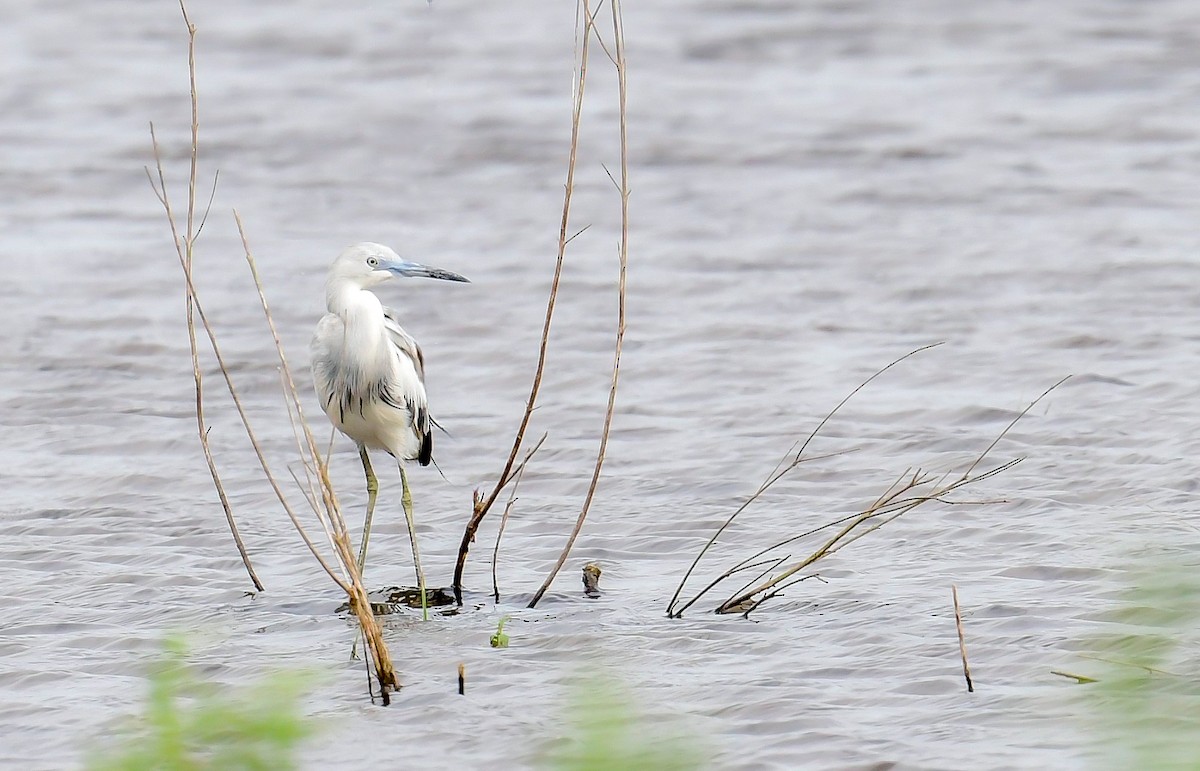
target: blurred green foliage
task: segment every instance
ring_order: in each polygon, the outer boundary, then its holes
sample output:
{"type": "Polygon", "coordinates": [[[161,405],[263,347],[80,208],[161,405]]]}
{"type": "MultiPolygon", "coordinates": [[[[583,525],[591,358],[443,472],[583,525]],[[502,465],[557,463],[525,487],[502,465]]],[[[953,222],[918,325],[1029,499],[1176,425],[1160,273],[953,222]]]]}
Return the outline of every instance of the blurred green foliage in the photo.
{"type": "Polygon", "coordinates": [[[1091,642],[1102,669],[1095,675],[1097,682],[1083,686],[1104,766],[1121,769],[1200,769],[1200,579],[1194,567],[1159,567],[1134,572],[1134,585],[1108,619],[1115,629],[1091,642]]]}
{"type": "Polygon", "coordinates": [[[694,771],[705,767],[695,741],[681,736],[669,736],[657,722],[653,730],[647,730],[648,721],[635,710],[631,696],[610,679],[591,678],[573,691],[570,710],[572,728],[568,737],[550,755],[544,767],[558,771],[694,771]]]}
{"type": "Polygon", "coordinates": [[[504,625],[511,617],[507,615],[499,619],[496,632],[490,637],[490,645],[494,648],[507,648],[509,644],[509,635],[504,632],[504,625]]]}
{"type": "Polygon", "coordinates": [[[231,690],[201,678],[188,661],[186,646],[177,638],[166,641],[164,654],[149,676],[149,694],[145,710],[125,731],[119,733],[116,744],[88,761],[87,767],[93,771],[143,771],[150,769],[167,771],[296,769],[295,753],[302,741],[313,733],[314,727],[299,712],[308,679],[298,674],[275,675],[255,685],[231,690]]]}

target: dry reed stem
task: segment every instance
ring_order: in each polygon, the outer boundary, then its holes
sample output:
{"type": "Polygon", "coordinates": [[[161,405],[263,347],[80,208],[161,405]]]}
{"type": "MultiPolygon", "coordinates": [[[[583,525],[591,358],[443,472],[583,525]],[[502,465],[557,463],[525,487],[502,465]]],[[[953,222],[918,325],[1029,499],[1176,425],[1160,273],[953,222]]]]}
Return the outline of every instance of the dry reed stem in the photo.
{"type": "MultiPolygon", "coordinates": [[[[953,482],[945,483],[948,473],[938,478],[918,470],[904,473],[870,506],[858,514],[837,521],[846,525],[805,559],[764,583],[730,597],[718,606],[717,613],[743,612],[747,615],[768,599],[777,595],[778,590],[756,600],[754,596],[775,588],[799,571],[834,553],[925,503],[935,501],[952,505],[993,503],[997,501],[962,501],[945,497],[963,488],[1000,474],[1016,465],[1021,459],[1014,459],[986,472],[973,473],[977,467],[1024,416],[1037,404],[1066,381],[1069,377],[1061,379],[1029,403],[995,438],[953,482]],[[879,520],[861,530],[854,532],[860,525],[875,519],[879,520]],[[922,487],[929,488],[928,492],[918,492],[922,487]]],[[[752,559],[792,541],[796,538],[790,537],[754,555],[752,559]]],[[[696,601],[697,595],[688,605],[696,601]]]]}
{"type": "Polygon", "coordinates": [[[539,441],[518,466],[514,472],[514,478],[509,497],[504,509],[494,545],[492,561],[493,600],[498,603],[500,599],[500,592],[498,586],[497,568],[500,543],[513,508],[517,499],[516,494],[527,463],[542,445],[549,434],[544,434],[539,441]]]}
{"type": "Polygon", "coordinates": [[[974,692],[973,683],[969,667],[963,627],[962,623],[957,589],[956,585],[952,585],[952,594],[956,627],[963,670],[968,692],[974,692]]]}
{"type": "Polygon", "coordinates": [[[922,487],[931,485],[934,481],[933,477],[918,470],[902,475],[900,484],[893,483],[886,494],[869,507],[851,518],[847,524],[806,558],[768,581],[730,597],[717,608],[717,613],[743,612],[747,613],[759,607],[768,597],[755,600],[753,596],[776,587],[798,572],[831,555],[864,536],[923,504],[933,501],[953,504],[958,502],[947,500],[945,496],[963,487],[984,480],[1016,465],[1020,459],[1014,459],[993,470],[970,477],[961,478],[951,484],[940,486],[935,485],[926,493],[915,493],[922,487]],[[872,526],[856,533],[858,526],[877,518],[881,519],[872,526]]]}
{"type": "Polygon", "coordinates": [[[742,615],[743,618],[749,618],[750,613],[767,601],[777,596],[779,596],[787,589],[794,585],[810,579],[817,579],[826,583],[818,573],[812,573],[781,584],[777,586],[752,606],[746,609],[742,615]]]}
{"type": "Polygon", "coordinates": [[[763,578],[791,558],[791,554],[787,554],[777,559],[754,564],[761,567],[762,563],[768,565],[750,580],[744,583],[734,594],[739,594],[745,592],[751,587],[761,582],[763,578]]]}
{"type": "Polygon", "coordinates": [[[1170,677],[1179,678],[1184,677],[1179,674],[1133,662],[1105,657],[1087,653],[1078,653],[1080,657],[1120,666],[1141,669],[1150,674],[1156,674],[1170,677]]]}
{"type": "MultiPolygon", "coordinates": [[[[266,478],[274,493],[310,551],[330,577],[345,591],[350,592],[350,583],[338,575],[333,568],[323,557],[301,523],[271,468],[255,432],[252,427],[239,394],[233,382],[218,345],[213,331],[205,316],[197,298],[197,308],[221,371],[225,377],[225,382],[245,431],[266,478]]],[[[240,218],[235,210],[234,215],[243,239],[243,245],[249,254],[240,218]]],[[[334,544],[333,533],[326,527],[326,532],[332,547],[334,544]]],[[[252,269],[252,274],[257,282],[257,274],[252,269]]],[[[292,413],[289,407],[289,420],[292,420],[292,413]]],[[[309,465],[305,460],[306,474],[309,465]]],[[[285,398],[289,396],[285,388],[285,398]]],[[[289,403],[295,401],[289,398],[289,403]]],[[[282,375],[285,379],[290,376],[282,375]]],[[[252,261],[252,256],[247,258],[252,261]]]]}
{"type": "Polygon", "coordinates": [[[713,547],[720,536],[743,512],[786,475],[802,463],[826,458],[830,455],[804,457],[806,449],[824,427],[850,399],[879,377],[908,358],[943,344],[939,342],[917,348],[896,359],[877,371],[857,386],[829,411],[802,443],[798,441],[791,446],[753,494],[736,509],[706,542],[681,579],[667,607],[667,617],[680,618],[683,612],[731,574],[738,571],[743,566],[781,545],[850,519],[853,515],[784,541],[747,558],[719,577],[681,607],[677,607],[682,592],[690,578],[708,551],[713,547]]]}
{"type": "Polygon", "coordinates": [[[1097,679],[1082,675],[1075,674],[1059,670],[1050,670],[1050,674],[1075,680],[1077,684],[1086,684],[1098,682],[1097,679]]]}
{"type": "Polygon", "coordinates": [[[493,550],[492,565],[493,601],[499,604],[500,598],[500,591],[498,585],[498,580],[497,567],[499,550],[502,538],[516,500],[515,495],[511,495],[503,511],[493,550]]]}
{"type": "MultiPolygon", "coordinates": [[[[189,66],[192,103],[192,147],[186,239],[181,239],[169,201],[160,149],[151,124],[151,136],[159,182],[156,188],[148,168],[151,185],[166,211],[186,285],[189,310],[188,327],[197,386],[197,406],[202,444],[221,497],[248,570],[261,590],[245,554],[218,478],[203,426],[202,397],[194,316],[199,317],[227,387],[257,458],[276,495],[314,556],[338,586],[348,593],[351,607],[358,617],[374,661],[383,703],[390,703],[389,690],[397,687],[395,674],[378,626],[372,614],[366,592],[356,571],[347,528],[338,508],[326,467],[316,450],[316,444],[304,421],[300,403],[248,246],[246,254],[280,358],[290,394],[289,419],[293,408],[304,429],[328,517],[333,526],[326,531],[349,581],[343,581],[319,552],[298,519],[269,466],[220,350],[215,333],[205,314],[193,282],[192,270],[193,234],[198,148],[198,117],[194,46],[196,28],[189,19],[183,0],[179,5],[189,32],[189,66]]],[[[246,240],[240,217],[235,212],[244,247],[246,240]]],[[[302,455],[308,475],[310,464],[302,455]]]]}
{"type": "MultiPolygon", "coordinates": [[[[287,379],[281,369],[280,374],[281,394],[287,412],[298,456],[301,460],[305,478],[303,484],[294,471],[289,465],[288,470],[305,497],[310,509],[315,512],[319,511],[321,496],[318,492],[315,482],[317,471],[314,465],[310,462],[306,453],[304,443],[287,386],[287,379]]],[[[324,519],[317,516],[331,546],[333,542],[332,530],[328,526],[324,519]]],[[[326,456],[332,455],[330,451],[326,456]]]]}
{"type": "Polygon", "coordinates": [[[187,281],[185,294],[186,310],[186,322],[195,387],[195,409],[199,437],[204,457],[241,559],[256,589],[261,592],[264,588],[257,575],[242,538],[213,456],[209,442],[203,403],[203,377],[199,362],[199,354],[194,319],[196,302],[194,288],[191,281],[193,250],[196,234],[193,230],[198,159],[198,95],[195,71],[195,39],[196,31],[181,0],[180,9],[189,34],[188,51],[191,112],[191,136],[189,188],[185,235],[181,238],[170,202],[160,154],[152,123],[150,129],[159,182],[157,188],[148,168],[146,172],[156,196],[164,208],[169,224],[173,242],[187,281]]]}
{"type": "MultiPolygon", "coordinates": [[[[850,534],[854,529],[867,520],[880,514],[888,504],[892,503],[895,499],[889,496],[880,506],[868,508],[852,518],[844,527],[806,558],[773,578],[754,587],[737,592],[718,607],[717,612],[742,612],[749,613],[763,602],[752,599],[755,594],[769,590],[836,550],[838,544],[850,534]]],[[[895,497],[908,491],[917,485],[916,477],[912,481],[894,492],[895,497]]]]}
{"type": "Polygon", "coordinates": [[[304,527],[293,514],[276,481],[264,464],[264,470],[294,525],[317,558],[348,596],[350,607],[358,619],[367,647],[371,654],[382,701],[386,705],[390,703],[389,689],[398,687],[395,671],[379,625],[374,616],[353,550],[347,526],[329,475],[328,465],[304,416],[301,400],[278,332],[240,215],[235,210],[234,215],[250,271],[279,360],[291,417],[294,411],[293,425],[298,425],[302,431],[303,441],[300,454],[307,471],[310,467],[315,473],[322,506],[310,500],[314,512],[331,541],[342,573],[349,578],[349,585],[335,577],[324,559],[315,551],[304,527]]]}
{"type": "MultiPolygon", "coordinates": [[[[604,461],[613,418],[620,371],[620,362],[626,325],[626,286],[629,227],[628,141],[627,136],[627,86],[624,41],[620,0],[609,0],[614,34],[615,64],[618,80],[621,178],[619,190],[621,201],[621,236],[619,250],[618,313],[613,365],[609,393],[597,456],[589,486],[575,525],[556,563],[527,606],[535,607],[563,566],[581,530],[596,492],[604,461]]],[[[591,18],[588,0],[582,0],[585,17],[591,18]]]]}
{"type": "MultiPolygon", "coordinates": [[[[295,516],[275,478],[270,469],[256,434],[252,427],[217,340],[214,329],[208,320],[184,259],[181,254],[180,263],[184,272],[185,282],[192,299],[196,314],[200,319],[228,391],[257,458],[276,494],[284,504],[286,512],[295,520],[295,516]]],[[[340,580],[316,550],[315,546],[306,536],[306,543],[334,580],[341,584],[340,580]]],[[[162,163],[156,139],[152,130],[155,158],[161,176],[162,172],[162,163]]],[[[212,457],[208,449],[206,431],[203,442],[207,459],[212,457]]],[[[165,191],[160,200],[166,200],[165,191]]],[[[223,490],[219,488],[219,494],[223,494],[223,490]]]]}
{"type": "MultiPolygon", "coordinates": [[[[465,528],[460,544],[453,581],[453,588],[457,604],[463,605],[462,579],[469,550],[481,523],[506,485],[514,478],[513,468],[523,444],[525,433],[531,420],[543,378],[547,356],[550,331],[565,258],[566,245],[576,236],[567,237],[579,138],[583,98],[586,81],[589,35],[585,33],[580,49],[580,64],[575,84],[569,154],[557,254],[545,315],[535,371],[525,409],[514,438],[513,444],[497,483],[487,496],[474,495],[472,515],[465,528]]],[[[593,20],[590,15],[585,15],[585,31],[590,28],[593,20]]]]}
{"type": "Polygon", "coordinates": [[[795,456],[790,456],[796,445],[783,458],[755,493],[722,525],[693,562],[668,606],[668,617],[677,617],[722,582],[742,570],[765,563],[755,561],[774,550],[826,529],[843,525],[841,529],[805,559],[754,588],[738,590],[717,607],[719,613],[749,613],[800,579],[785,583],[795,574],[925,503],[935,501],[950,505],[980,505],[998,502],[956,500],[946,497],[951,493],[1004,472],[1021,460],[1014,459],[986,472],[972,473],[1011,430],[1032,408],[1069,378],[1061,379],[1028,404],[973,461],[959,477],[948,483],[949,472],[938,478],[921,471],[906,470],[866,509],[782,540],[758,551],[724,571],[684,604],[678,605],[679,594],[701,557],[733,519],[766,490],[802,461],[805,448],[834,414],[856,393],[878,376],[923,348],[896,360],[862,383],[835,407],[801,445],[795,456]],[[770,591],[756,600],[755,595],[770,591]]]}

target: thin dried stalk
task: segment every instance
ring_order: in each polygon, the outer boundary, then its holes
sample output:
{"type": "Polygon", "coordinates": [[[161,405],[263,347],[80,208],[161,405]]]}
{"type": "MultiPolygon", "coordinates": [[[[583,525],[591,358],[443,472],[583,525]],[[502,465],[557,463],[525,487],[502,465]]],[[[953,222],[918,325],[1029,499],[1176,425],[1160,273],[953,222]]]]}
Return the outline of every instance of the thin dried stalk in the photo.
{"type": "MultiPolygon", "coordinates": [[[[516,501],[515,495],[510,495],[503,511],[494,546],[492,561],[493,600],[498,604],[500,600],[500,591],[498,585],[498,575],[497,570],[499,549],[505,529],[516,501]]],[[[516,488],[514,482],[514,493],[516,488]]]]}
{"type": "Polygon", "coordinates": [[[1077,684],[1087,684],[1099,682],[1097,679],[1086,676],[1074,674],[1058,670],[1050,670],[1050,674],[1059,676],[1075,680],[1077,684]]]}
{"type": "MultiPolygon", "coordinates": [[[[313,506],[314,512],[332,541],[339,566],[350,583],[337,581],[348,596],[350,607],[357,617],[373,661],[382,700],[385,706],[390,703],[389,691],[399,686],[380,625],[374,616],[352,546],[347,526],[330,479],[328,465],[304,416],[300,396],[270,309],[240,215],[235,210],[234,215],[250,271],[279,360],[290,414],[294,411],[296,424],[300,427],[304,439],[300,454],[306,466],[315,470],[322,506],[313,506]]],[[[307,543],[312,543],[303,526],[294,515],[291,520],[307,543]]],[[[267,471],[272,487],[279,488],[273,476],[267,471]]]]}
{"type": "Polygon", "coordinates": [[[1134,662],[1121,660],[1085,653],[1078,653],[1080,657],[1111,664],[1119,666],[1141,669],[1150,674],[1156,674],[1170,677],[1179,678],[1184,676],[1175,673],[1134,662]]]}
{"type": "Polygon", "coordinates": [[[802,463],[831,456],[804,456],[805,451],[818,434],[849,400],[880,376],[914,355],[941,345],[940,342],[917,348],[896,359],[877,371],[857,386],[830,410],[806,438],[793,444],[751,496],[738,507],[716,531],[701,549],[683,576],[667,606],[667,617],[679,619],[684,611],[730,575],[778,546],[840,523],[853,517],[848,517],[834,523],[830,523],[767,548],[747,558],[720,576],[690,600],[679,607],[680,595],[699,564],[724,531],[748,508],[780,480],[802,463]]]}
{"type": "MultiPolygon", "coordinates": [[[[195,289],[190,272],[181,253],[179,260],[196,313],[207,336],[217,364],[257,458],[276,494],[284,504],[285,510],[294,522],[298,521],[269,467],[256,434],[252,427],[237,389],[234,383],[211,324],[208,320],[195,289]]],[[[320,555],[313,543],[306,537],[306,544],[333,579],[343,585],[341,581],[320,555]]],[[[156,139],[152,130],[152,140],[157,168],[162,176],[162,162],[156,139]]],[[[163,187],[162,192],[155,190],[164,202],[168,200],[163,187]]],[[[204,445],[206,451],[208,446],[205,436],[204,445]]],[[[206,452],[206,457],[211,458],[211,453],[206,452]]],[[[219,489],[219,493],[223,495],[223,490],[219,489]]]]}
{"type": "Polygon", "coordinates": [[[963,670],[968,692],[974,691],[972,678],[968,662],[963,626],[961,616],[957,589],[956,585],[952,585],[952,595],[956,627],[963,670]]]}
{"type": "MultiPolygon", "coordinates": [[[[853,517],[834,535],[807,557],[771,579],[750,589],[736,593],[718,606],[717,613],[743,612],[747,614],[760,606],[768,598],[777,596],[778,592],[755,598],[775,588],[795,574],[918,507],[932,501],[954,505],[987,503],[982,501],[964,501],[947,498],[950,494],[1004,472],[1022,460],[1014,459],[986,472],[974,473],[979,465],[1022,418],[1038,403],[1068,379],[1063,378],[1045,391],[1024,408],[973,461],[961,475],[949,483],[945,483],[945,476],[936,478],[919,470],[901,475],[872,505],[853,517]],[[869,522],[870,526],[858,530],[859,526],[869,522]]],[[[776,548],[795,539],[790,538],[771,547],[776,548]]]]}
{"type": "Polygon", "coordinates": [[[918,470],[879,501],[853,517],[845,526],[807,557],[766,582],[731,597],[717,607],[717,613],[747,612],[758,608],[766,598],[754,599],[754,595],[772,589],[798,572],[839,551],[846,546],[923,504],[933,501],[954,504],[944,496],[965,486],[979,482],[1016,465],[1020,459],[1016,459],[986,473],[963,478],[944,486],[932,485],[934,478],[918,470]],[[878,518],[870,527],[858,531],[859,526],[878,518]],[[922,487],[933,487],[926,493],[918,492],[922,487]]]}
{"type": "Polygon", "coordinates": [[[477,493],[474,497],[472,515],[465,528],[460,545],[452,584],[457,604],[463,605],[462,580],[468,554],[482,520],[490,510],[504,488],[515,476],[513,469],[523,444],[525,433],[531,420],[543,378],[547,356],[550,330],[565,257],[566,246],[575,236],[567,237],[572,198],[584,92],[587,72],[589,31],[594,20],[591,14],[584,14],[585,33],[580,48],[580,62],[575,85],[569,154],[556,262],[545,314],[536,367],[526,407],[514,438],[511,450],[496,484],[489,494],[483,496],[477,493]]]}
{"type": "Polygon", "coordinates": [[[770,573],[791,558],[791,554],[787,554],[774,560],[765,562],[767,566],[762,570],[753,578],[742,585],[735,594],[743,592],[762,581],[765,576],[770,573]]]}
{"type": "Polygon", "coordinates": [[[739,612],[748,613],[762,603],[753,599],[755,594],[772,589],[798,572],[806,568],[839,548],[839,544],[856,528],[864,522],[883,513],[895,509],[887,509],[889,505],[895,503],[899,496],[923,484],[926,480],[916,475],[877,505],[864,510],[854,517],[840,530],[806,558],[771,579],[752,588],[747,588],[736,593],[719,606],[717,611],[722,613],[739,612]]]}
{"type": "Polygon", "coordinates": [[[181,237],[169,199],[164,172],[152,123],[150,127],[159,182],[157,188],[148,169],[146,171],[157,198],[163,206],[168,220],[174,245],[187,280],[185,295],[186,309],[186,321],[195,387],[195,410],[199,437],[204,457],[241,559],[256,589],[261,592],[264,587],[257,575],[242,538],[213,456],[209,442],[204,410],[203,376],[200,365],[194,315],[196,302],[191,279],[194,242],[197,234],[193,229],[195,210],[198,157],[198,92],[196,86],[195,57],[195,39],[196,31],[181,0],[180,7],[189,34],[188,51],[191,109],[191,133],[190,166],[185,232],[181,237]]]}
{"type": "Polygon", "coordinates": [[[493,598],[496,603],[500,601],[500,592],[498,587],[497,568],[500,544],[508,521],[516,501],[516,493],[525,468],[529,461],[542,445],[549,434],[543,434],[542,438],[526,456],[514,471],[514,478],[508,501],[505,506],[499,526],[493,551],[492,564],[493,598]]]}
{"type": "MultiPolygon", "coordinates": [[[[374,662],[383,703],[390,703],[389,692],[397,687],[396,677],[380,629],[373,616],[366,591],[357,572],[347,527],[338,507],[326,465],[304,419],[299,397],[282,349],[248,245],[246,255],[280,359],[289,403],[289,419],[294,418],[303,427],[308,453],[301,452],[307,475],[315,476],[320,488],[321,508],[313,497],[308,499],[321,520],[335,552],[344,580],[321,554],[301,523],[269,466],[223,357],[213,329],[206,316],[194,286],[192,272],[192,248],[197,234],[193,232],[198,144],[198,129],[194,47],[195,29],[181,0],[181,7],[189,32],[189,67],[191,75],[192,112],[192,153],[186,238],[180,238],[169,201],[160,150],[151,125],[151,135],[159,181],[157,188],[147,168],[151,183],[167,214],[187,289],[189,333],[197,385],[197,407],[203,447],[232,527],[234,523],[218,478],[203,428],[201,388],[194,317],[199,317],[238,414],[264,473],[281,503],[310,551],[336,584],[348,594],[351,608],[358,618],[374,662]]],[[[244,230],[239,216],[238,227],[246,246],[244,230]]],[[[243,551],[243,558],[253,578],[253,571],[243,551]]],[[[234,526],[235,539],[241,544],[234,526]]]]}
{"type": "Polygon", "coordinates": [[[805,575],[787,582],[778,585],[769,593],[763,596],[757,604],[747,609],[743,614],[743,618],[749,618],[749,614],[758,606],[775,597],[780,595],[787,589],[794,585],[810,579],[817,579],[825,582],[818,573],[814,573],[805,575]]]}
{"type": "MultiPolygon", "coordinates": [[[[618,78],[620,151],[621,173],[619,190],[621,201],[621,237],[619,250],[618,313],[616,337],[614,347],[614,359],[608,399],[597,456],[588,490],[574,528],[556,563],[527,606],[535,607],[563,566],[582,528],[597,488],[603,465],[613,417],[620,372],[620,362],[626,325],[626,285],[629,226],[629,206],[627,119],[627,87],[624,40],[620,0],[610,0],[614,38],[615,57],[614,61],[618,78]]],[[[591,18],[588,0],[582,0],[585,18],[591,18]]]]}

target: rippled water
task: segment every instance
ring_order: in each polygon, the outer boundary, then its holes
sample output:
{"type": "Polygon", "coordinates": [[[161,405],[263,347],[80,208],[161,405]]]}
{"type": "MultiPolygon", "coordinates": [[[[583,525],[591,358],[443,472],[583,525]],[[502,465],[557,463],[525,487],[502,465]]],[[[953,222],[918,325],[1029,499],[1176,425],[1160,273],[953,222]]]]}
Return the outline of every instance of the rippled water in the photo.
{"type": "MultiPolygon", "coordinates": [[[[172,3],[8,0],[0,10],[0,281],[4,505],[0,513],[0,760],[12,767],[63,767],[142,701],[145,669],[166,630],[186,630],[208,675],[234,684],[276,666],[329,668],[306,708],[328,727],[305,751],[309,767],[501,767],[531,764],[562,728],[569,682],[599,662],[611,665],[655,724],[670,719],[704,739],[716,767],[1078,768],[1089,744],[1073,688],[1048,670],[1074,666],[1081,639],[1098,632],[1136,556],[1197,552],[1195,458],[1200,452],[1200,234],[1200,9],[1190,2],[912,3],[665,2],[627,5],[633,210],[628,343],[617,418],[599,498],[567,569],[536,612],[524,609],[578,514],[601,420],[613,339],[617,198],[601,164],[616,167],[615,84],[602,55],[593,60],[574,222],[593,227],[572,243],[537,432],[550,437],[526,478],[500,557],[501,605],[486,599],[495,518],[483,530],[470,566],[468,612],[422,624],[412,616],[390,622],[389,639],[406,687],[389,710],[368,705],[361,668],[345,662],[352,631],[334,611],[342,599],[310,559],[257,473],[230,409],[210,377],[212,439],[266,592],[251,598],[197,447],[179,279],[161,213],[144,177],[150,120],[157,121],[177,206],[184,196],[188,119],[185,33],[172,3]],[[671,622],[663,606],[696,548],[792,443],[870,372],[913,347],[942,339],[947,345],[904,364],[854,400],[813,451],[859,450],[804,468],[731,528],[711,568],[773,538],[860,508],[909,466],[960,467],[1026,403],[1065,373],[1076,377],[1031,413],[996,453],[1028,460],[979,492],[1009,502],[988,507],[921,510],[827,560],[823,583],[804,582],[748,621],[696,612],[671,622]],[[950,603],[950,584],[958,583],[978,692],[964,692],[950,603]],[[578,568],[591,559],[605,567],[602,600],[582,599],[578,568]],[[512,647],[492,651],[487,638],[507,612],[512,647]],[[468,696],[455,695],[455,666],[467,665],[468,696]]],[[[293,359],[303,363],[327,264],[344,244],[371,238],[473,278],[470,286],[411,283],[381,289],[426,348],[433,408],[451,433],[436,448],[446,482],[430,469],[413,473],[425,565],[446,583],[473,489],[494,477],[524,403],[555,246],[569,122],[573,9],[570,3],[206,2],[191,8],[199,33],[203,169],[222,173],[198,258],[201,290],[265,441],[280,460],[291,445],[267,337],[245,271],[229,208],[242,212],[293,359]]],[[[370,583],[380,586],[411,580],[396,480],[385,477],[370,583]]],[[[334,467],[349,509],[363,505],[354,448],[341,442],[334,467]]]]}

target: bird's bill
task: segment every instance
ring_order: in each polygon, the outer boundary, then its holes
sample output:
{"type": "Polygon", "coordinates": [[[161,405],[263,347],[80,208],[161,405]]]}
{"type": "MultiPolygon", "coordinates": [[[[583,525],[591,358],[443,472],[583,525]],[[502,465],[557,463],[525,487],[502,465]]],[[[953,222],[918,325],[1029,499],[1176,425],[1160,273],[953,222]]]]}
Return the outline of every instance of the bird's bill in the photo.
{"type": "Polygon", "coordinates": [[[469,283],[469,279],[459,274],[450,271],[413,262],[402,261],[390,263],[384,266],[387,270],[398,276],[411,277],[422,277],[443,280],[469,283]]]}

